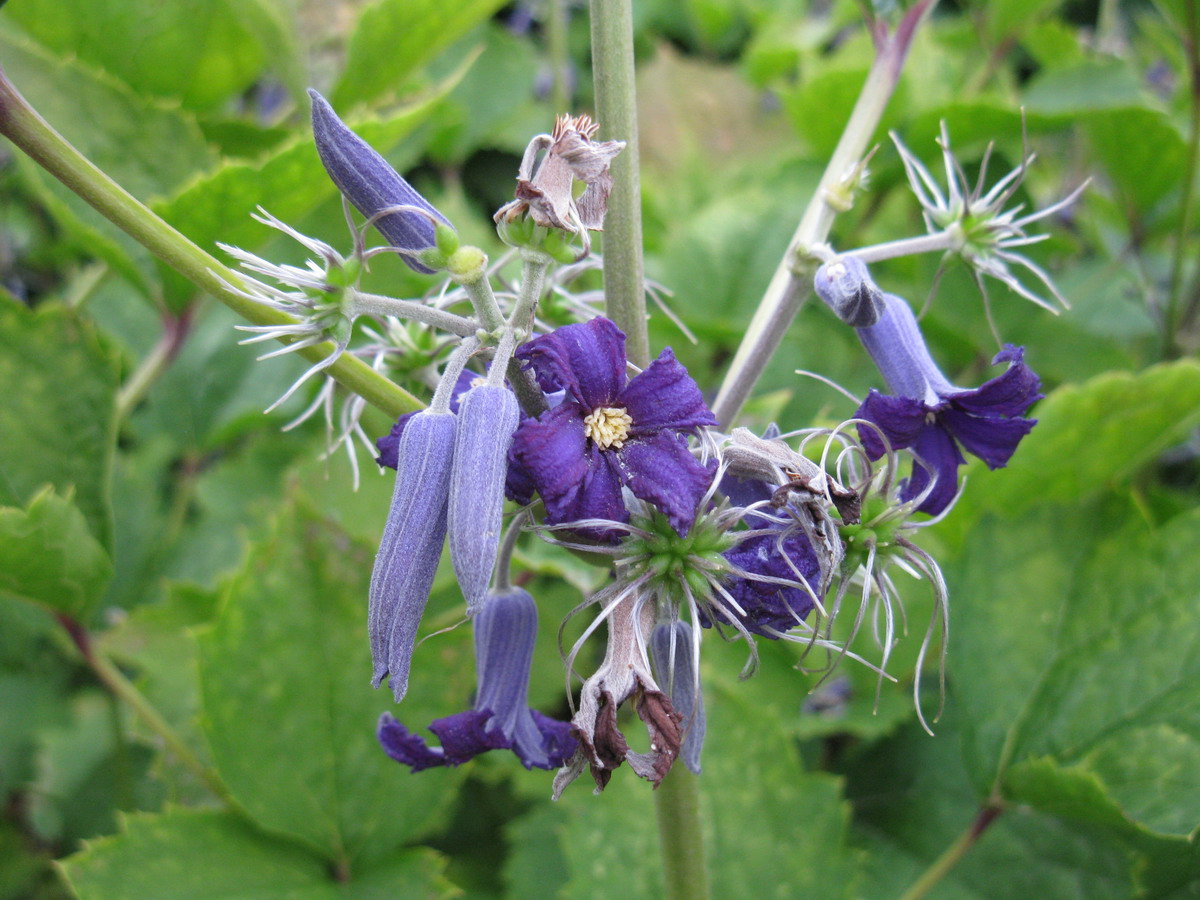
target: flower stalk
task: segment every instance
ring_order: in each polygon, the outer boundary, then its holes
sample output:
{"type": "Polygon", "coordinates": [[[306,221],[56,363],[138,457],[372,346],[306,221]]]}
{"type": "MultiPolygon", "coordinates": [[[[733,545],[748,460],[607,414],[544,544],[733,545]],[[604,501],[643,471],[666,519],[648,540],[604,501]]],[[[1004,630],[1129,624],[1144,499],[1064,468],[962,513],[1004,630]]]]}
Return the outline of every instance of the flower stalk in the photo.
{"type": "Polygon", "coordinates": [[[607,134],[626,142],[625,151],[612,162],[613,182],[605,224],[604,253],[605,314],[627,335],[627,356],[634,365],[644,367],[651,361],[646,319],[637,117],[631,0],[591,0],[591,40],[597,116],[607,134]]]}
{"type": "Polygon", "coordinates": [[[894,35],[877,39],[877,55],[837,146],[752,319],[714,403],[713,411],[724,428],[730,427],[810,292],[811,276],[837,213],[847,209],[854,189],[863,172],[863,158],[885,108],[895,88],[917,28],[937,0],[924,0],[909,10],[894,35]]]}

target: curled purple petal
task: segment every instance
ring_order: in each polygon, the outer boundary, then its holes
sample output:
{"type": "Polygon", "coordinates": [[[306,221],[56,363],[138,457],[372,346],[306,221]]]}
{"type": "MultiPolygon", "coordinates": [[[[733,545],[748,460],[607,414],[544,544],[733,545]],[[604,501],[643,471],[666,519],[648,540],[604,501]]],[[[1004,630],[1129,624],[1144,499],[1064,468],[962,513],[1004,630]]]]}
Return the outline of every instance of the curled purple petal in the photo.
{"type": "Polygon", "coordinates": [[[399,463],[392,502],[371,578],[368,621],[373,660],[373,686],[377,687],[387,675],[397,703],[404,697],[416,634],[427,601],[445,538],[451,455],[454,443],[455,416],[422,411],[409,422],[399,446],[399,463]]]}
{"type": "Polygon", "coordinates": [[[982,460],[992,469],[1004,468],[1015,451],[1021,439],[1031,431],[1038,420],[1018,417],[1010,418],[1000,418],[973,416],[952,407],[941,412],[940,417],[955,438],[966,450],[982,460]]]}
{"type": "Polygon", "coordinates": [[[923,429],[930,411],[921,401],[907,397],[895,397],[881,394],[872,389],[863,403],[855,413],[855,417],[867,420],[875,424],[887,440],[886,447],[875,429],[862,425],[858,426],[859,437],[870,458],[874,460],[884,456],[888,448],[895,450],[911,447],[923,429]]]}
{"type": "Polygon", "coordinates": [[[565,389],[570,397],[590,412],[596,408],[610,406],[625,384],[625,335],[609,319],[598,317],[584,323],[565,326],[527,342],[517,350],[516,356],[530,363],[544,391],[565,389]]]}
{"type": "Polygon", "coordinates": [[[1004,373],[986,382],[978,388],[951,393],[947,397],[953,407],[977,416],[1008,417],[1020,416],[1035,402],[1044,396],[1040,393],[1040,378],[1023,362],[1024,348],[1008,345],[994,358],[993,365],[1009,361],[1009,367],[1004,373]]]}
{"type": "Polygon", "coordinates": [[[634,495],[648,502],[666,514],[673,527],[681,534],[686,534],[695,517],[697,506],[710,485],[717,465],[713,460],[707,465],[700,463],[692,454],[683,435],[663,430],[647,438],[630,441],[617,453],[627,484],[634,495]]]}
{"type": "Polygon", "coordinates": [[[633,378],[614,400],[613,406],[625,408],[632,419],[630,434],[635,437],[663,429],[685,430],[705,426],[715,426],[719,423],[706,405],[702,393],[683,365],[678,362],[670,348],[666,348],[645,370],[633,378]]]}
{"type": "MultiPolygon", "coordinates": [[[[375,227],[395,247],[410,250],[420,250],[435,246],[435,227],[431,217],[450,226],[450,222],[414,189],[372,148],[341,121],[330,105],[318,92],[310,89],[314,138],[320,158],[331,179],[347,199],[365,216],[369,218],[392,206],[412,206],[424,210],[428,215],[415,212],[396,212],[382,217],[375,222],[375,227]]],[[[415,271],[427,274],[435,271],[406,256],[401,257],[415,271]]]]}
{"type": "Polygon", "coordinates": [[[726,586],[728,593],[738,602],[745,614],[729,610],[748,630],[767,637],[776,637],[769,630],[786,632],[804,620],[814,607],[813,596],[797,582],[797,571],[814,592],[820,581],[820,565],[808,539],[800,529],[792,529],[787,532],[749,537],[724,555],[731,564],[748,573],[750,577],[737,576],[730,579],[726,586]],[[759,579],[754,576],[791,581],[791,585],[759,579]]]}
{"type": "Polygon", "coordinates": [[[913,465],[911,475],[902,486],[900,497],[902,501],[908,501],[920,495],[933,478],[935,486],[917,509],[930,515],[936,515],[942,512],[953,502],[958,490],[957,470],[965,461],[949,430],[939,425],[930,425],[922,429],[911,449],[920,462],[913,465]]]}

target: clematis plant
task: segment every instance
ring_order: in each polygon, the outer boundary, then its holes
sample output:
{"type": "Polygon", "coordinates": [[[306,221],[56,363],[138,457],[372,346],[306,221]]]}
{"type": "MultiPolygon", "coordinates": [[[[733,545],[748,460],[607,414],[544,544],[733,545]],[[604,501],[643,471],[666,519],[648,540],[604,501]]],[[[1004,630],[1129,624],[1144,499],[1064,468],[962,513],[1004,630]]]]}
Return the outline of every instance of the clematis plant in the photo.
{"type": "MultiPolygon", "coordinates": [[[[463,240],[448,219],[342,120],[319,92],[309,91],[313,140],[324,169],[344,200],[349,250],[341,251],[261,211],[257,220],[297,240],[312,258],[303,266],[278,264],[233,246],[220,246],[243,270],[235,274],[135,203],[94,190],[81,193],[165,260],[248,318],[249,344],[276,340],[284,344],[261,359],[297,352],[313,363],[271,409],[318,376],[327,379],[298,422],[322,408],[331,424],[330,451],[344,445],[356,467],[368,402],[396,423],[376,440],[378,466],[396,473],[364,608],[373,669],[362,680],[404,702],[414,666],[423,665],[420,639],[445,546],[474,638],[475,693],[429,725],[435,745],[386,710],[376,725],[380,752],[413,772],[462,765],[491,750],[510,750],[526,769],[556,770],[548,790],[557,798],[585,771],[601,793],[624,765],[657,789],[669,896],[702,900],[707,894],[697,813],[692,775],[673,773],[677,760],[698,775],[709,723],[701,681],[702,644],[714,635],[746,643],[745,678],[755,673],[761,640],[790,644],[800,666],[815,651],[825,675],[844,658],[894,680],[888,669],[905,618],[898,574],[916,575],[933,589],[933,610],[912,678],[916,716],[927,730],[920,670],[936,644],[944,660],[949,633],[949,591],[921,532],[952,512],[966,450],[994,469],[1005,467],[1037,422],[1026,414],[1043,395],[1021,348],[1005,343],[992,361],[1008,368],[977,388],[958,387],[938,368],[909,303],[875,284],[865,263],[914,253],[947,252],[1043,306],[1050,306],[1012,273],[1023,267],[1066,307],[1047,274],[1018,251],[1041,238],[1028,229],[1068,205],[1079,192],[1028,215],[1009,205],[1030,160],[992,186],[969,183],[940,133],[948,182],[945,191],[899,140],[896,148],[924,217],[926,233],[864,248],[830,246],[833,222],[866,188],[870,140],[932,0],[921,0],[892,29],[872,20],[877,57],[845,130],[720,386],[688,371],[669,346],[650,358],[642,268],[631,47],[619,34],[627,3],[595,3],[596,107],[611,136],[588,115],[564,114],[526,147],[513,198],[495,213],[496,236],[509,250],[497,260],[463,240]],[[819,422],[739,423],[740,412],[810,288],[855,332],[886,386],[819,422]],[[559,708],[545,713],[528,705],[540,611],[521,550],[537,539],[595,569],[595,586],[565,618],[590,613],[581,635],[562,650],[565,687],[559,708]],[[430,289],[421,297],[394,297],[366,292],[362,278],[373,259],[396,254],[430,289]],[[631,747],[621,707],[631,708],[646,730],[647,750],[631,747]],[[397,356],[407,360],[407,391],[386,376],[397,356]],[[333,435],[333,397],[342,389],[350,394],[333,435]],[[603,258],[592,252],[593,235],[607,228],[603,258]],[[859,646],[868,620],[877,648],[859,646]],[[371,228],[387,242],[368,248],[371,228]]],[[[78,188],[80,165],[7,93],[0,96],[0,125],[65,182],[78,188]]]]}

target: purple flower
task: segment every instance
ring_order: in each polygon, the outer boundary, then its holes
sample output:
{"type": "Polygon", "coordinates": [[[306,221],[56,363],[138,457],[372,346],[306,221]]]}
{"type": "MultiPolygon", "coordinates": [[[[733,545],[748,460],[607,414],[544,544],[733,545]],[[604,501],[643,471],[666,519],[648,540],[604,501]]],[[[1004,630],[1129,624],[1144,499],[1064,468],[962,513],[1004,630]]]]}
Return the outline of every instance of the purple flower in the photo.
{"type": "Polygon", "coordinates": [[[535,419],[526,419],[516,432],[510,456],[543,499],[548,525],[596,518],[626,523],[630,517],[622,498],[622,487],[664,512],[681,535],[691,525],[698,502],[711,482],[711,470],[691,456],[686,436],[702,426],[717,425],[694,381],[668,348],[640,374],[626,382],[625,335],[609,320],[597,317],[586,323],[566,326],[522,345],[515,355],[528,362],[544,391],[565,390],[563,401],[535,419]]]}
{"type": "MultiPolygon", "coordinates": [[[[809,540],[800,528],[792,528],[746,538],[723,556],[734,569],[734,575],[724,585],[728,597],[722,597],[723,611],[713,610],[717,620],[731,624],[730,615],[749,631],[770,638],[777,638],[802,622],[815,606],[814,598],[821,585],[821,567],[809,540]],[[729,602],[730,597],[741,608],[741,613],[729,602]],[[808,586],[807,591],[799,581],[801,577],[808,586]]],[[[706,628],[713,624],[706,610],[700,609],[700,622],[706,628]]]]}
{"type": "MultiPolygon", "coordinates": [[[[402,436],[409,422],[418,412],[402,414],[388,434],[379,438],[375,441],[379,454],[375,462],[380,466],[396,469],[398,460],[398,450],[402,436]]],[[[465,368],[460,374],[452,391],[450,406],[451,412],[457,414],[463,394],[470,390],[476,380],[483,378],[477,373],[465,368]]]]}
{"type": "Polygon", "coordinates": [[[555,769],[575,753],[577,746],[570,724],[552,719],[528,707],[527,692],[537,627],[537,606],[527,592],[516,588],[490,595],[474,620],[477,685],[474,709],[436,720],[428,727],[441,741],[441,747],[433,747],[386,712],[379,721],[378,740],[391,758],[410,767],[414,773],[435,766],[457,766],[488,750],[511,749],[527,768],[555,769]]]}
{"type": "MultiPolygon", "coordinates": [[[[383,215],[372,223],[394,248],[417,252],[435,246],[435,222],[450,225],[449,221],[388,164],[384,158],[343,123],[326,100],[315,90],[310,89],[314,138],[320,158],[331,179],[347,199],[370,220],[389,208],[402,206],[412,208],[383,215]]],[[[428,274],[434,271],[407,254],[400,254],[406,264],[417,272],[428,274]]]]}
{"type": "MultiPolygon", "coordinates": [[[[1006,465],[1021,440],[1037,422],[1021,415],[1041,397],[1039,377],[1023,362],[1023,348],[1006,345],[992,363],[1009,362],[1007,371],[976,389],[958,388],[947,380],[930,355],[909,304],[897,296],[884,293],[885,311],[875,325],[857,329],[863,344],[874,359],[894,397],[872,390],[855,415],[876,424],[892,449],[910,448],[919,461],[901,492],[901,501],[908,501],[929,490],[917,510],[936,516],[950,505],[957,492],[957,468],[965,463],[960,446],[984,461],[992,470],[1006,465]]],[[[869,456],[876,460],[888,452],[878,431],[861,425],[858,433],[869,456]]]]}

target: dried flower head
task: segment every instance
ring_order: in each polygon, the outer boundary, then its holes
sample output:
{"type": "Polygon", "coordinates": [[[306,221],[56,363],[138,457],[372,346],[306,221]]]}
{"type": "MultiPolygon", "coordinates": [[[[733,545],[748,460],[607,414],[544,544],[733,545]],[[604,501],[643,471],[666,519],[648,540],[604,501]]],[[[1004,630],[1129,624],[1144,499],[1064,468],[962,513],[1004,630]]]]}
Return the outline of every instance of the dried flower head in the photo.
{"type": "Polygon", "coordinates": [[[552,134],[535,136],[526,149],[517,178],[516,199],[502,207],[494,216],[498,224],[510,223],[527,214],[536,225],[579,235],[583,242],[583,257],[590,251],[589,231],[602,231],[612,179],[609,170],[613,158],[625,148],[623,141],[592,141],[600,126],[588,117],[563,115],[558,118],[552,134]],[[574,181],[581,181],[586,187],[578,197],[574,196],[574,181]]]}

